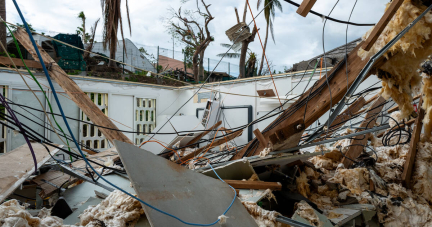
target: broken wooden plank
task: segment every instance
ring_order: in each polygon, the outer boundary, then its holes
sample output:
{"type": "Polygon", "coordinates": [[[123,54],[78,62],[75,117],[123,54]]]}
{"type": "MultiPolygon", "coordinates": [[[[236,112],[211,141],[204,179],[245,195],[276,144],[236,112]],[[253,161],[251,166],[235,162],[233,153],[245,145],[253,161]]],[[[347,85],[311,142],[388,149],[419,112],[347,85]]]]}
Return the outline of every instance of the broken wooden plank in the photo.
{"type": "MultiPolygon", "coordinates": [[[[117,126],[108,118],[90,98],[88,95],[83,92],[80,88],[48,54],[42,47],[38,46],[42,59],[48,66],[48,70],[51,78],[53,78],[67,94],[88,117],[94,124],[106,127],[107,128],[97,128],[103,133],[106,138],[112,142],[114,139],[132,144],[133,144],[131,140],[118,130],[117,126]]],[[[22,28],[18,28],[15,34],[15,36],[25,49],[31,54],[34,59],[39,59],[27,33],[22,28]]]]}
{"type": "MultiPolygon", "coordinates": [[[[5,65],[14,66],[14,63],[16,66],[25,67],[21,59],[17,58],[10,58],[13,60],[11,61],[8,57],[0,56],[0,65],[5,65]]],[[[42,69],[41,63],[33,60],[26,60],[24,59],[25,64],[30,68],[35,68],[42,69]]]]}
{"type": "Polygon", "coordinates": [[[336,130],[341,127],[343,126],[343,123],[341,122],[344,122],[356,115],[355,113],[361,109],[362,107],[366,105],[366,99],[365,101],[364,97],[360,97],[353,103],[343,112],[339,115],[337,116],[333,122],[330,127],[331,130],[336,130]]]}
{"type": "MultiPolygon", "coordinates": [[[[368,136],[366,135],[360,135],[351,140],[351,144],[348,150],[345,154],[346,157],[342,158],[342,162],[346,168],[348,168],[354,163],[350,160],[355,160],[362,152],[368,140],[368,136]]],[[[385,100],[381,95],[369,108],[364,120],[361,124],[360,127],[362,128],[369,129],[374,127],[378,116],[384,106],[385,100]]]]}
{"type": "Polygon", "coordinates": [[[269,189],[273,191],[281,191],[282,189],[282,184],[278,182],[270,182],[256,181],[252,181],[232,180],[224,180],[226,183],[230,185],[236,189],[262,189],[264,190],[269,189]]]}
{"type": "MultiPolygon", "coordinates": [[[[103,165],[103,164],[111,159],[115,161],[119,159],[118,153],[116,152],[115,151],[115,146],[111,148],[106,150],[102,152],[100,152],[94,155],[91,155],[87,156],[87,159],[103,165]]],[[[86,169],[85,171],[86,164],[87,163],[83,160],[78,160],[80,161],[73,162],[72,165],[73,169],[81,170],[83,172],[87,173],[86,169]]],[[[100,165],[90,162],[91,166],[96,169],[100,168],[100,165]]],[[[91,171],[92,173],[92,171],[89,167],[89,171],[91,171]]]]}
{"type": "Polygon", "coordinates": [[[262,134],[259,129],[255,129],[253,132],[256,137],[260,143],[267,144],[268,144],[268,140],[266,139],[265,138],[262,134]]]}
{"type": "MultiPolygon", "coordinates": [[[[207,130],[209,131],[206,131],[200,134],[196,137],[186,144],[186,147],[192,144],[194,144],[198,142],[201,138],[205,136],[213,130],[220,126],[222,123],[222,121],[220,121],[218,122],[214,125],[207,130]]],[[[185,149],[186,148],[181,149],[184,151],[185,149]]]]}
{"type": "Polygon", "coordinates": [[[380,95],[381,94],[377,94],[375,95],[371,98],[366,101],[364,105],[366,105],[376,100],[380,95]]]}
{"type": "MultiPolygon", "coordinates": [[[[7,153],[0,156],[0,203],[16,190],[27,179],[34,173],[34,164],[30,150],[29,146],[25,144],[7,153]]],[[[54,155],[60,150],[50,146],[47,146],[49,150],[50,155],[44,146],[38,143],[31,143],[36,157],[37,163],[38,168],[46,162],[54,155]]],[[[63,148],[63,145],[58,146],[63,148]]]]}
{"type": "MultiPolygon", "coordinates": [[[[410,143],[410,147],[408,152],[407,155],[404,167],[404,170],[402,174],[402,181],[404,184],[406,188],[411,188],[411,180],[412,172],[414,164],[417,151],[417,146],[420,140],[420,137],[423,125],[423,120],[425,113],[424,109],[420,107],[419,108],[419,115],[415,120],[415,124],[410,143]]],[[[420,98],[419,105],[423,104],[422,103],[422,98],[420,98]]]]}
{"type": "MultiPolygon", "coordinates": [[[[386,112],[391,113],[392,113],[399,110],[399,106],[398,105],[391,108],[386,112]]],[[[413,96],[413,101],[418,99],[422,96],[420,95],[422,94],[418,95],[414,97],[413,96]]],[[[420,104],[418,108],[419,110],[420,108],[420,104]]]]}
{"type": "Polygon", "coordinates": [[[383,16],[374,28],[373,30],[363,44],[362,47],[365,51],[369,51],[376,41],[381,34],[382,32],[393,17],[397,11],[404,1],[405,0],[393,0],[388,8],[385,12],[383,16]]]}
{"type": "Polygon", "coordinates": [[[258,92],[259,97],[263,98],[270,97],[275,97],[276,95],[273,90],[274,89],[268,89],[266,90],[257,90],[257,94],[258,92]]]}
{"type": "Polygon", "coordinates": [[[194,151],[187,155],[181,158],[181,160],[176,160],[177,163],[180,163],[190,159],[199,154],[205,150],[208,150],[220,145],[221,145],[234,139],[237,137],[242,135],[243,130],[239,130],[235,132],[218,140],[214,141],[207,145],[194,151]]]}
{"type": "Polygon", "coordinates": [[[44,199],[52,195],[59,190],[58,189],[58,188],[50,184],[58,185],[56,186],[60,187],[65,186],[66,181],[70,184],[76,181],[78,179],[74,178],[71,178],[71,176],[67,174],[60,171],[52,170],[51,170],[47,172],[39,175],[32,180],[34,182],[40,187],[42,188],[41,192],[39,194],[40,197],[44,199]],[[44,182],[47,181],[51,183],[51,184],[44,182]]]}
{"type": "Polygon", "coordinates": [[[318,0],[303,0],[303,1],[299,7],[296,12],[300,15],[304,17],[308,16],[307,15],[310,11],[316,2],[318,0]]]}

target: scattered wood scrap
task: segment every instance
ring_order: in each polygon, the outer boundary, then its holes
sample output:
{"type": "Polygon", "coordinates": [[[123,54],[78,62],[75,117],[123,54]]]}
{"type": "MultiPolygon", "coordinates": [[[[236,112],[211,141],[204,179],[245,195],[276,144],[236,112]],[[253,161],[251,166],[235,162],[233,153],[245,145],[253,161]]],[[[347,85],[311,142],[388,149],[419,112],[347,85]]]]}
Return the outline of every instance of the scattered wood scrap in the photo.
{"type": "Polygon", "coordinates": [[[77,179],[75,178],[71,178],[71,176],[67,174],[60,171],[51,170],[47,172],[39,175],[35,178],[32,181],[36,183],[42,189],[40,193],[39,194],[40,197],[44,199],[52,195],[56,192],[58,191],[59,187],[65,186],[66,186],[66,182],[68,184],[74,183],[77,179]],[[59,186],[57,187],[51,185],[52,184],[59,186]],[[45,181],[52,183],[50,184],[45,181]]]}
{"type": "MultiPolygon", "coordinates": [[[[114,161],[120,160],[117,152],[115,152],[115,147],[114,147],[101,152],[94,155],[87,156],[87,160],[91,160],[100,164],[103,164],[111,159],[114,161]]],[[[86,162],[84,160],[80,160],[73,163],[72,162],[72,167],[75,169],[84,170],[86,166],[86,162]]],[[[94,163],[89,163],[95,168],[99,168],[100,166],[94,163]]],[[[89,167],[89,171],[93,171],[90,169],[89,167]]]]}
{"type": "Polygon", "coordinates": [[[278,182],[270,182],[256,181],[252,181],[232,180],[224,180],[226,183],[230,185],[236,189],[261,189],[265,190],[268,189],[276,191],[278,191],[282,190],[282,184],[278,182]]]}
{"type": "MultiPolygon", "coordinates": [[[[200,134],[196,137],[186,144],[186,147],[192,144],[194,144],[198,142],[198,141],[209,133],[213,130],[220,126],[222,123],[222,121],[220,121],[218,122],[214,125],[207,130],[209,131],[205,131],[200,134]]],[[[181,149],[184,151],[185,149],[186,148],[181,149]]]]}
{"type": "MultiPolygon", "coordinates": [[[[237,137],[242,135],[243,130],[240,130],[233,133],[218,140],[214,141],[207,145],[194,151],[187,155],[183,157],[182,156],[182,161],[185,161],[190,159],[204,151],[207,150],[211,149],[217,146],[221,145],[234,139],[237,137]]],[[[181,164],[181,160],[177,160],[176,162],[181,164]]]]}
{"type": "MultiPolygon", "coordinates": [[[[31,152],[29,146],[25,144],[7,153],[0,156],[0,203],[5,199],[28,178],[34,173],[34,164],[31,152]]],[[[47,146],[51,154],[51,156],[44,146],[38,143],[31,143],[32,146],[35,153],[38,168],[50,159],[52,154],[54,155],[60,150],[50,146],[47,146]]],[[[58,146],[63,148],[63,145],[58,146]]]]}
{"type": "MultiPolygon", "coordinates": [[[[346,153],[344,159],[343,157],[342,162],[346,168],[347,168],[353,164],[352,160],[355,160],[362,152],[369,138],[365,135],[360,135],[358,136],[357,136],[352,140],[351,145],[346,153]]],[[[363,128],[367,129],[372,128],[375,126],[376,120],[383,107],[386,100],[382,97],[379,97],[368,109],[368,113],[366,114],[365,119],[361,124],[360,127],[363,128]]]]}
{"type": "MultiPolygon", "coordinates": [[[[407,154],[406,161],[405,160],[404,170],[402,174],[402,180],[406,188],[411,188],[411,180],[412,172],[414,164],[417,151],[417,144],[418,144],[420,140],[420,136],[422,129],[425,112],[423,108],[419,108],[419,115],[415,120],[415,124],[410,143],[410,148],[407,154]]],[[[422,98],[420,98],[419,105],[423,104],[422,103],[422,98]]]]}
{"type": "Polygon", "coordinates": [[[308,16],[307,15],[310,11],[316,2],[318,0],[303,0],[303,1],[299,7],[296,12],[300,15],[304,17],[308,16]]]}

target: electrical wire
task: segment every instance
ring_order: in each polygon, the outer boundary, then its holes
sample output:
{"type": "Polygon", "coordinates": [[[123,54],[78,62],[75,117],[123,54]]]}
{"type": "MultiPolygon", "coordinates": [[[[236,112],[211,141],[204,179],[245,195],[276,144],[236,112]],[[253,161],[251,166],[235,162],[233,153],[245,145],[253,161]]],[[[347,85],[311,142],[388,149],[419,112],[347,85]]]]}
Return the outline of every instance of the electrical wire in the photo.
{"type": "MultiPolygon", "coordinates": [[[[325,18],[325,19],[340,23],[352,25],[357,26],[375,26],[375,24],[363,24],[344,21],[332,18],[316,12],[312,10],[310,10],[310,13],[320,17],[321,18],[325,18]]],[[[283,0],[286,2],[297,7],[301,6],[297,3],[293,1],[289,0],[283,0]]]]}
{"type": "MultiPolygon", "coordinates": [[[[179,218],[173,215],[159,209],[145,202],[122,189],[107,180],[92,167],[89,163],[83,152],[81,150],[76,140],[68,123],[63,110],[60,102],[55,91],[55,89],[49,75],[43,60],[40,62],[51,88],[53,91],[53,95],[57,103],[59,109],[62,115],[62,117],[67,127],[69,132],[73,139],[80,153],[87,165],[89,165],[92,170],[103,180],[112,186],[133,198],[150,207],[160,212],[178,220],[179,221],[185,224],[196,226],[210,226],[215,224],[220,221],[218,220],[213,223],[209,224],[199,224],[186,222],[179,218]]],[[[12,0],[18,12],[25,27],[36,52],[39,58],[39,59],[43,59],[34,40],[34,39],[26,21],[25,20],[17,3],[16,0],[12,0]]],[[[227,209],[223,214],[224,216],[228,212],[234,202],[236,198],[236,192],[234,188],[230,186],[233,190],[235,194],[235,196],[229,207],[227,209]]],[[[217,174],[213,167],[209,164],[213,170],[220,180],[224,182],[217,174]]]]}

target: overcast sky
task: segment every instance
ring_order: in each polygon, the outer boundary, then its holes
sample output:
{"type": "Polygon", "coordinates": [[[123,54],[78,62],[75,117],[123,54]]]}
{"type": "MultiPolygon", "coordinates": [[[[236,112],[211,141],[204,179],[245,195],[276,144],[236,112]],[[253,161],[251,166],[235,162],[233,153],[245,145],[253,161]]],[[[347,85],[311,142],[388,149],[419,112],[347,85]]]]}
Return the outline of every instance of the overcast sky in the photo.
{"type": "MultiPolygon", "coordinates": [[[[297,8],[283,1],[279,0],[283,7],[283,12],[277,10],[274,22],[275,44],[270,37],[266,54],[275,67],[275,71],[282,71],[284,67],[291,67],[294,63],[311,58],[323,52],[322,42],[323,20],[315,15],[309,14],[305,19],[295,12],[297,8]]],[[[65,33],[75,33],[76,29],[81,23],[77,16],[80,11],[84,11],[87,18],[87,31],[96,19],[102,17],[101,5],[99,0],[17,0],[19,5],[26,19],[37,31],[52,34],[60,32],[65,33]]],[[[182,5],[181,0],[129,0],[130,17],[132,28],[132,35],[125,31],[125,36],[136,43],[152,46],[159,46],[164,48],[171,49],[173,44],[170,36],[166,31],[162,18],[169,16],[169,7],[177,9],[182,5]]],[[[210,22],[210,31],[216,40],[208,47],[205,58],[221,59],[215,55],[226,51],[226,48],[221,47],[219,43],[230,43],[224,32],[237,23],[233,7],[237,7],[241,13],[244,7],[245,0],[206,0],[207,4],[211,4],[210,11],[215,19],[210,22]]],[[[388,0],[358,0],[351,21],[359,23],[376,23],[383,14],[385,6],[388,0]]],[[[345,43],[345,37],[346,25],[328,21],[325,30],[325,49],[329,50],[345,43]]],[[[347,21],[355,0],[340,0],[331,16],[338,19],[347,21]]],[[[338,0],[319,0],[312,9],[318,12],[327,15],[338,0]]],[[[7,21],[14,23],[22,23],[11,0],[6,0],[7,7],[7,21]]],[[[349,26],[348,42],[360,37],[371,27],[363,27],[349,26]]],[[[261,39],[265,38],[265,24],[264,13],[256,19],[260,31],[261,39]]],[[[257,36],[255,42],[250,45],[250,49],[261,56],[262,50],[257,36]]],[[[189,2],[183,5],[183,9],[196,10],[196,0],[189,0],[189,2]]],[[[257,0],[249,0],[254,15],[258,14],[257,5],[257,0]]],[[[97,40],[101,40],[102,34],[102,23],[99,23],[97,35],[97,40]]],[[[175,50],[181,51],[183,45],[175,42],[175,50]]],[[[123,8],[124,26],[127,27],[125,6],[123,8]]],[[[239,60],[232,59],[223,59],[237,65],[239,60]]],[[[252,18],[248,11],[247,19],[248,23],[252,18]]],[[[301,0],[294,0],[296,2],[301,4],[301,0]]],[[[126,1],[122,1],[123,7],[126,1]]]]}

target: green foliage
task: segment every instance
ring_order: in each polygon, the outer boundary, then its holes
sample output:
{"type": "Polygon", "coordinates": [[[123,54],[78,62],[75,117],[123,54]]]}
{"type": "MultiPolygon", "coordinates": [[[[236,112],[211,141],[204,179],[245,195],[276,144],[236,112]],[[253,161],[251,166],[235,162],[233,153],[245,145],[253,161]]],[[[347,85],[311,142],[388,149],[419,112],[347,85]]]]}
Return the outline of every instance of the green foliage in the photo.
{"type": "Polygon", "coordinates": [[[195,48],[190,45],[187,45],[183,50],[182,48],[182,52],[184,56],[184,61],[186,64],[186,68],[192,68],[193,66],[193,61],[192,61],[195,50],[195,48]]]}
{"type": "MultiPolygon", "coordinates": [[[[27,23],[28,26],[31,32],[35,32],[35,30],[30,23],[27,23]]],[[[17,23],[16,25],[19,27],[24,28],[25,30],[25,28],[24,24],[17,23]]],[[[12,32],[13,33],[17,31],[17,27],[13,26],[11,30],[12,32]]],[[[9,34],[8,32],[8,36],[11,36],[10,32],[9,34]]]]}
{"type": "MultiPolygon", "coordinates": [[[[8,52],[9,56],[12,58],[16,58],[16,55],[8,52]]],[[[0,52],[0,56],[3,56],[7,57],[7,54],[4,52],[0,52]]]]}
{"type": "Polygon", "coordinates": [[[150,54],[142,47],[140,47],[139,50],[143,55],[147,57],[150,62],[154,63],[158,62],[157,61],[156,57],[152,54],[150,54]]]}
{"type": "Polygon", "coordinates": [[[70,72],[69,70],[67,74],[70,75],[78,75],[82,72],[79,70],[70,70],[70,72]]]}

